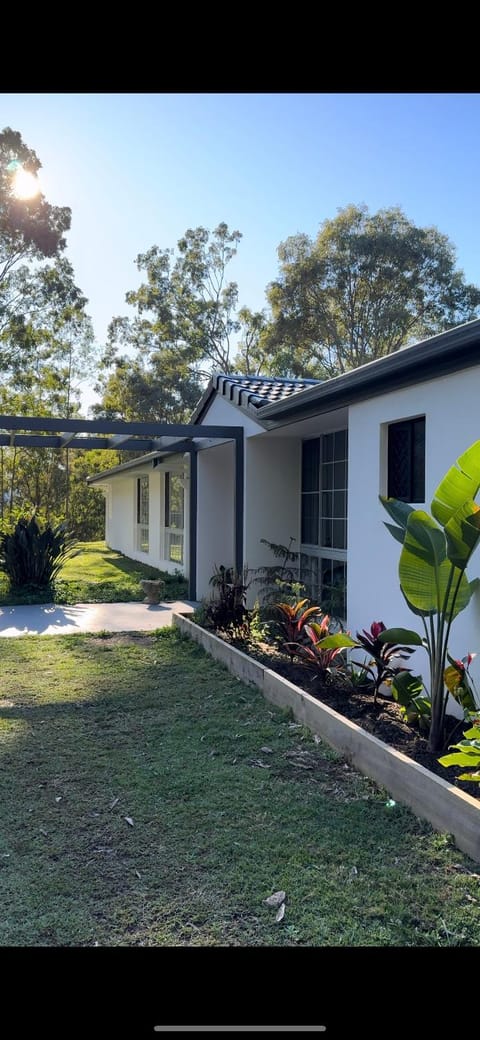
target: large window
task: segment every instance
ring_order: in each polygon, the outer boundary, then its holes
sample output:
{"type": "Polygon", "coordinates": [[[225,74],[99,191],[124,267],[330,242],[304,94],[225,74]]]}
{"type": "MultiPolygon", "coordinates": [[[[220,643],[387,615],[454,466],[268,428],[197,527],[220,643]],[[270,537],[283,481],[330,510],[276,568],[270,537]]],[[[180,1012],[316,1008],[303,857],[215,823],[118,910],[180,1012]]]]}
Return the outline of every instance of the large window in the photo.
{"type": "Polygon", "coordinates": [[[136,479],[136,513],[137,531],[136,540],[137,550],[148,553],[149,549],[149,476],[142,476],[136,479]]]}
{"type": "Polygon", "coordinates": [[[344,619],[346,615],[346,572],[348,481],[348,441],[347,430],[340,430],[304,442],[302,446],[302,490],[300,580],[305,584],[308,595],[333,614],[344,619]]]}
{"type": "Polygon", "coordinates": [[[388,428],[388,496],[410,503],[423,503],[425,499],[425,417],[421,417],[390,424],[388,428]]]}
{"type": "Polygon", "coordinates": [[[180,565],[184,563],[184,486],[182,477],[176,473],[168,471],[165,474],[165,559],[180,565]]]}

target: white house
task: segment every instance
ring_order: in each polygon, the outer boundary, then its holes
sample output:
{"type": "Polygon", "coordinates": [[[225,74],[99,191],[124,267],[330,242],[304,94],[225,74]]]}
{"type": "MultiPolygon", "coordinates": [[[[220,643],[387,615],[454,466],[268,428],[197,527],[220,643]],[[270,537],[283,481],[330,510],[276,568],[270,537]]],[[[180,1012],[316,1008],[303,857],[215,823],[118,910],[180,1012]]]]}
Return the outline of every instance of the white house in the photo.
{"type": "MultiPolygon", "coordinates": [[[[300,575],[314,601],[333,600],[352,631],[369,626],[373,620],[382,620],[389,626],[417,627],[398,587],[399,547],[383,525],[387,517],[377,497],[381,492],[428,508],[438,482],[459,455],[480,436],[480,320],[475,320],[325,382],[219,375],[212,378],[192,417],[195,435],[189,455],[155,452],[89,479],[90,485],[103,487],[106,495],[106,538],[109,545],[129,556],[171,571],[177,567],[189,576],[196,599],[208,595],[213,566],[238,564],[241,556],[251,569],[274,561],[261,539],[288,545],[291,537],[300,555],[300,575]],[[224,437],[198,439],[204,425],[223,429],[224,437]],[[229,439],[228,430],[241,427],[244,438],[244,466],[238,435],[229,439]],[[195,494],[191,495],[193,458],[195,494]]],[[[476,597],[454,627],[450,648],[457,656],[480,649],[480,603],[476,597]]],[[[480,551],[469,567],[470,578],[480,573],[480,551]]]]}

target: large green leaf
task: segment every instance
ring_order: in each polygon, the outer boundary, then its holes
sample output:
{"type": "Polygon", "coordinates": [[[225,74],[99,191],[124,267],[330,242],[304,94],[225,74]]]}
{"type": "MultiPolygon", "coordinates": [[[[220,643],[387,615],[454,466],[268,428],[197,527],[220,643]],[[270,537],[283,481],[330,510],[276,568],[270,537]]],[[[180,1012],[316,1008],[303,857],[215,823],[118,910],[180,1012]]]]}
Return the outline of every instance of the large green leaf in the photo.
{"type": "Polygon", "coordinates": [[[404,540],[405,536],[405,528],[395,527],[394,525],[384,522],[384,526],[389,530],[392,535],[399,543],[403,545],[404,540]]]}
{"type": "Polygon", "coordinates": [[[346,633],[338,633],[336,634],[330,635],[320,640],[316,644],[317,647],[328,649],[358,647],[358,642],[346,633]]]}
{"type": "Polygon", "coordinates": [[[462,569],[455,567],[446,556],[446,542],[444,533],[424,510],[415,510],[409,516],[404,543],[399,563],[399,574],[402,591],[408,604],[414,612],[426,615],[445,611],[447,618],[454,618],[467,606],[476,587],[475,583],[469,583],[462,569]],[[450,589],[447,603],[445,602],[448,588],[450,589]]]}
{"type": "MultiPolygon", "coordinates": [[[[391,517],[400,528],[404,531],[406,528],[409,516],[413,510],[413,507],[407,503],[398,500],[394,498],[390,498],[380,495],[379,498],[382,504],[391,517]]],[[[391,531],[390,525],[387,525],[391,531]]]]}
{"type": "Polygon", "coordinates": [[[408,602],[423,612],[440,611],[443,598],[441,590],[441,574],[443,568],[445,587],[452,567],[446,560],[446,546],[444,533],[424,510],[415,510],[410,513],[399,563],[399,574],[402,590],[408,602]]]}
{"type": "Polygon", "coordinates": [[[457,567],[461,569],[466,567],[480,540],[480,508],[473,500],[469,499],[451,516],[445,527],[445,533],[447,541],[447,554],[450,561],[457,567]]]}
{"type": "Polygon", "coordinates": [[[474,499],[480,487],[480,440],[473,444],[458,458],[456,462],[448,471],[436,489],[431,505],[432,513],[437,521],[444,526],[466,501],[474,499]]]}
{"type": "Polygon", "coordinates": [[[418,646],[424,646],[423,638],[414,631],[402,628],[391,628],[383,631],[378,637],[378,642],[382,643],[387,643],[395,645],[418,646]]]}

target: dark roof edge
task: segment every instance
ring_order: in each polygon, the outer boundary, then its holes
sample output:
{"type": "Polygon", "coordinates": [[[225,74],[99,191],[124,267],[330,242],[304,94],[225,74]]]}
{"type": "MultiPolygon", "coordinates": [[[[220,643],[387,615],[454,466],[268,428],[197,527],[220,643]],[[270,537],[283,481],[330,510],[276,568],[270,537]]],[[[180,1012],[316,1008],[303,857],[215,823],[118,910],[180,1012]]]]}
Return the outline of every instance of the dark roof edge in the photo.
{"type": "Polygon", "coordinates": [[[153,452],[148,453],[138,458],[127,461],[109,469],[87,477],[86,481],[89,485],[97,482],[101,482],[105,479],[132,468],[142,466],[165,454],[165,451],[158,450],[153,452]]]}
{"type": "Polygon", "coordinates": [[[262,419],[273,421],[323,410],[332,410],[368,396],[403,388],[413,383],[421,382],[472,366],[480,362],[480,319],[476,319],[368,364],[301,392],[286,400],[266,405],[261,409],[262,419]],[[473,357],[473,349],[477,345],[478,353],[473,357]]]}
{"type": "Polygon", "coordinates": [[[194,424],[198,424],[206,413],[210,404],[211,399],[215,396],[216,386],[216,377],[212,375],[206,388],[196,405],[189,419],[189,423],[194,424]]]}

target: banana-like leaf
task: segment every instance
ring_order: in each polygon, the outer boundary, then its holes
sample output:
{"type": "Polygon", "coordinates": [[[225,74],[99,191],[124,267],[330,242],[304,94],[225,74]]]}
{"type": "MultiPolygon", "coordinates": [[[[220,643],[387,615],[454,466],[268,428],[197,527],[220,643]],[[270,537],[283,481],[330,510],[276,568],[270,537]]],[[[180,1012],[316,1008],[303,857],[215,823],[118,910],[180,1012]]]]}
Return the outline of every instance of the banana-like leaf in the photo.
{"type": "Polygon", "coordinates": [[[457,567],[461,569],[466,567],[480,540],[480,507],[472,500],[468,500],[451,516],[445,527],[445,533],[447,541],[447,551],[448,559],[457,567]]]}
{"type": "Polygon", "coordinates": [[[389,530],[392,535],[399,543],[403,545],[404,540],[405,536],[405,528],[395,527],[394,525],[384,522],[384,526],[389,530]]]}
{"type": "Polygon", "coordinates": [[[405,707],[409,706],[415,698],[421,696],[424,690],[424,685],[421,675],[416,676],[406,671],[397,674],[394,678],[392,684],[392,690],[393,698],[399,703],[405,707]]]}
{"type": "Polygon", "coordinates": [[[424,646],[424,642],[421,636],[410,630],[402,628],[385,629],[378,637],[379,643],[387,643],[395,645],[418,646],[424,646]]]}
{"type": "Polygon", "coordinates": [[[316,644],[317,647],[328,649],[358,647],[358,642],[346,633],[335,633],[337,634],[330,635],[320,640],[316,644]]]}
{"type": "MultiPolygon", "coordinates": [[[[390,498],[380,495],[379,497],[380,501],[388,513],[395,522],[403,531],[406,529],[409,515],[413,511],[413,507],[407,503],[398,500],[394,498],[390,498]]],[[[391,531],[390,525],[387,525],[391,531]]]]}
{"type": "Polygon", "coordinates": [[[441,525],[445,526],[453,515],[457,512],[466,501],[474,499],[480,488],[480,440],[473,444],[458,458],[456,462],[448,471],[436,489],[431,506],[432,514],[441,525]]]}
{"type": "Polygon", "coordinates": [[[423,612],[440,611],[445,593],[447,583],[451,570],[451,565],[446,559],[446,549],[444,533],[424,510],[415,510],[410,513],[399,563],[399,573],[401,588],[408,602],[423,612]],[[442,590],[441,574],[444,580],[443,595],[442,590]]]}

